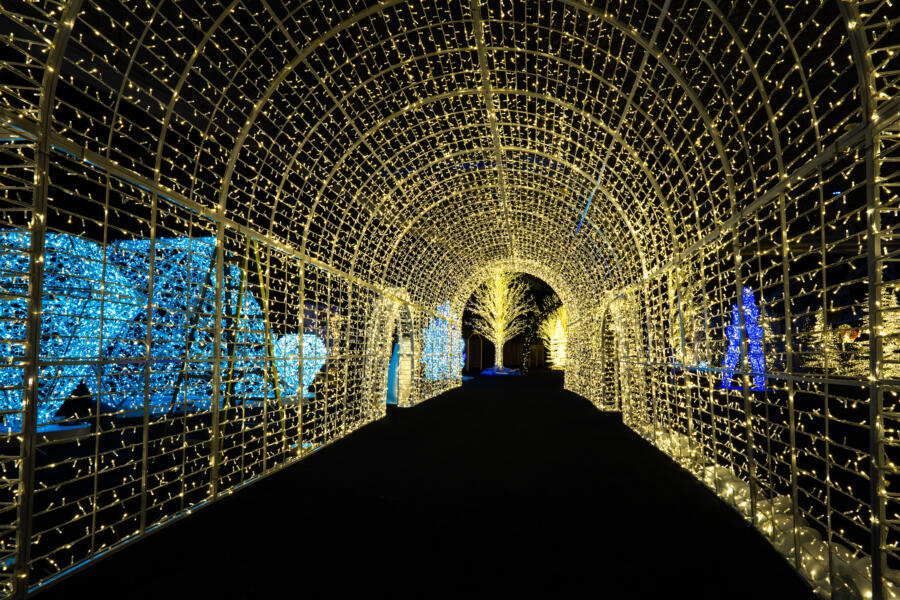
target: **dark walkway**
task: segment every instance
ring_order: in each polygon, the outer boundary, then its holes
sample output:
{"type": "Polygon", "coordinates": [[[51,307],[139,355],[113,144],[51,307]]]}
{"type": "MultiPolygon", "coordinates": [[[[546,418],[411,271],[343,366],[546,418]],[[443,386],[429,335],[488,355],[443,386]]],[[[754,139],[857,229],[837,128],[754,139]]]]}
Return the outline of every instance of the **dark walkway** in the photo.
{"type": "Polygon", "coordinates": [[[301,462],[145,539],[37,596],[42,600],[54,598],[154,598],[296,598],[489,596],[512,598],[541,595],[551,598],[813,598],[805,584],[762,538],[697,481],[610,416],[597,412],[587,401],[561,390],[558,380],[546,376],[479,381],[373,424],[301,462]]]}

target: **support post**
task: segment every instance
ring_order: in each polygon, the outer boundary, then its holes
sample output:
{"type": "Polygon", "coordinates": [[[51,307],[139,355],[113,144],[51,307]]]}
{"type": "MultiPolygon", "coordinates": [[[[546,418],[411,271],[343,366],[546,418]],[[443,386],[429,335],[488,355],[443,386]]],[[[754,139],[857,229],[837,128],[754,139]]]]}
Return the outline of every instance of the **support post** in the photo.
{"type": "Polygon", "coordinates": [[[211,441],[210,450],[211,458],[210,495],[213,499],[218,496],[218,486],[221,446],[221,434],[219,422],[219,411],[221,398],[222,366],[221,362],[222,354],[221,350],[224,274],[224,224],[218,220],[216,230],[215,267],[214,285],[215,283],[214,302],[212,395],[211,408],[211,441]]]}
{"type": "Polygon", "coordinates": [[[14,566],[13,593],[16,600],[24,598],[28,590],[33,526],[33,510],[36,458],[37,407],[40,396],[40,352],[43,288],[49,183],[50,146],[49,142],[55,96],[62,59],[71,34],[73,23],[81,5],[81,0],[71,0],[61,16],[42,77],[38,131],[35,143],[33,200],[30,226],[28,288],[29,299],[26,323],[25,351],[23,369],[23,402],[21,428],[20,469],[17,502],[16,550],[14,566]]]}
{"type": "Polygon", "coordinates": [[[152,333],[154,306],[155,261],[156,254],[157,220],[158,209],[157,204],[157,194],[153,192],[151,203],[150,238],[148,253],[148,282],[146,311],[145,350],[144,354],[145,358],[143,373],[144,381],[142,429],[141,480],[139,533],[144,535],[146,528],[147,491],[148,485],[149,433],[150,400],[151,380],[150,374],[152,358],[152,333]]]}

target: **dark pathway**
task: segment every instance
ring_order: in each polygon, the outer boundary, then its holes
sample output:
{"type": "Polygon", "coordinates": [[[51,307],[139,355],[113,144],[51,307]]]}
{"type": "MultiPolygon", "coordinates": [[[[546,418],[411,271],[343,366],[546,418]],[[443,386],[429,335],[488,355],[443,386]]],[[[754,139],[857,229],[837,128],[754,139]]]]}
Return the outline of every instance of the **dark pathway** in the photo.
{"type": "Polygon", "coordinates": [[[39,599],[231,598],[460,597],[635,598],[812,599],[811,591],[766,541],[694,479],[608,414],[599,413],[585,400],[561,390],[558,379],[546,376],[477,381],[366,427],[292,467],[251,486],[147,538],[40,594],[39,599]]]}

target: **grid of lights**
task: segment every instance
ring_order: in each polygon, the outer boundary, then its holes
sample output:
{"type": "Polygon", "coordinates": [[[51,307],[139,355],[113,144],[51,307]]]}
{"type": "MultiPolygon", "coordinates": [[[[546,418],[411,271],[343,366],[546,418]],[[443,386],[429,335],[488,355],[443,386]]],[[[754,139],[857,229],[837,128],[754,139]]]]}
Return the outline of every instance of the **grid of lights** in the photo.
{"type": "Polygon", "coordinates": [[[898,118],[897,6],[882,0],[791,3],[611,2],[602,9],[576,0],[387,0],[368,6],[352,1],[181,2],[45,0],[0,7],[0,287],[0,413],[4,422],[0,486],[0,593],[23,597],[30,589],[352,431],[382,414],[393,338],[412,340],[406,403],[414,404],[460,383],[459,314],[483,275],[498,267],[530,273],[554,287],[567,309],[566,385],[604,409],[620,409],[627,423],[678,460],[758,526],[823,596],[892,598],[900,582],[896,447],[900,445],[900,311],[897,300],[898,118]],[[53,417],[84,381],[95,408],[88,417],[53,417]]]}

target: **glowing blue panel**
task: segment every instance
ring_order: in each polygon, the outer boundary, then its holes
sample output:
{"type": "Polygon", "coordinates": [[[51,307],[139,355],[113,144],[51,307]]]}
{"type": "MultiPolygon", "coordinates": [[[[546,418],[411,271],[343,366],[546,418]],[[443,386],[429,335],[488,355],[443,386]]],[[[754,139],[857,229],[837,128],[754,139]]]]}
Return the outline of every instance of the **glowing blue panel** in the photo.
{"type": "MultiPolygon", "coordinates": [[[[153,308],[150,350],[150,404],[164,411],[173,403],[187,403],[192,409],[205,410],[209,408],[212,396],[213,357],[216,276],[214,267],[215,241],[213,237],[157,238],[153,258],[153,308]]],[[[261,309],[246,285],[241,302],[240,319],[236,319],[241,275],[240,267],[226,263],[225,288],[223,292],[223,359],[233,352],[235,356],[232,392],[236,396],[262,398],[274,393],[270,381],[268,394],[264,390],[264,326],[261,309]]],[[[131,326],[110,350],[111,355],[136,360],[107,365],[102,382],[106,402],[123,409],[143,407],[144,399],[144,370],[143,361],[147,319],[146,306],[142,308],[131,326]]],[[[145,294],[149,294],[150,240],[127,240],[110,245],[109,258],[133,284],[145,294]]],[[[223,393],[227,386],[227,370],[223,367],[223,393]]]]}
{"type": "MultiPolygon", "coordinates": [[[[39,383],[38,424],[49,423],[63,402],[82,381],[96,387],[98,359],[106,353],[107,346],[122,335],[144,303],[141,293],[114,267],[103,263],[103,248],[99,244],[70,235],[48,232],[46,236],[40,354],[42,362],[49,363],[41,369],[39,383]]],[[[0,370],[0,409],[21,411],[24,370],[22,364],[28,305],[28,271],[30,235],[27,231],[7,230],[0,232],[0,350],[12,366],[0,370]]],[[[21,428],[21,416],[18,412],[5,415],[2,426],[15,430],[21,428]]]]}

